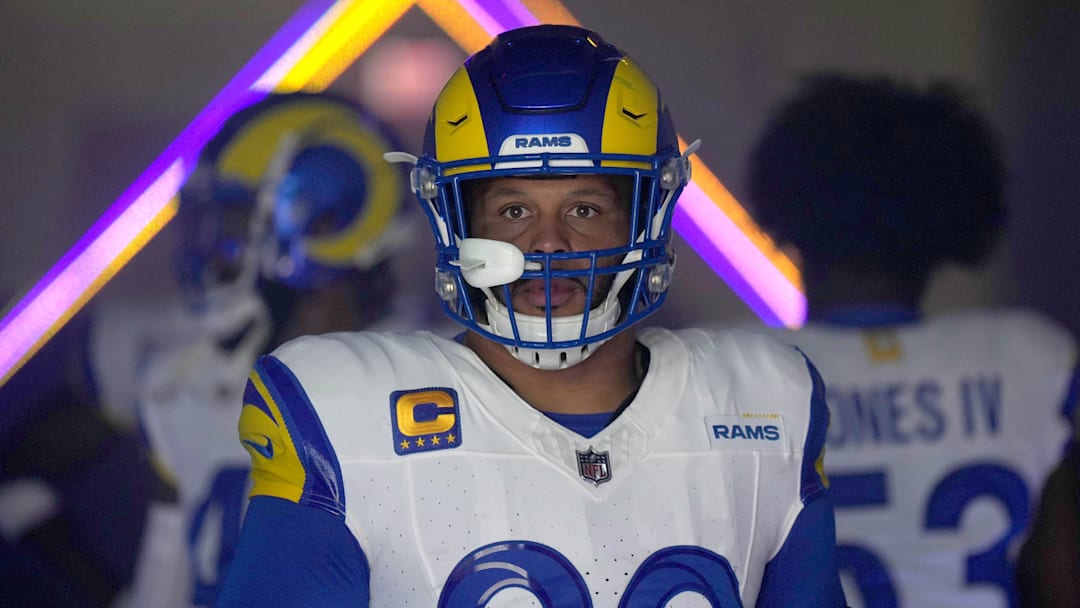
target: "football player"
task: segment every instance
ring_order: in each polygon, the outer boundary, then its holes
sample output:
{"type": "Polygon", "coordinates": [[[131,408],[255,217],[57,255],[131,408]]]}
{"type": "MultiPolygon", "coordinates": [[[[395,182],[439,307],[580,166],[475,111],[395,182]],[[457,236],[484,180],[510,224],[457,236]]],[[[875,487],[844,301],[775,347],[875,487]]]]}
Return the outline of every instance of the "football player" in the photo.
{"type": "Polygon", "coordinates": [[[330,94],[276,94],[233,115],[200,153],[199,164],[181,191],[178,262],[185,302],[178,315],[161,314],[159,324],[169,327],[168,338],[157,340],[141,354],[137,407],[139,421],[159,462],[173,477],[180,500],[154,509],[131,604],[142,607],[212,605],[239,535],[249,469],[248,455],[236,441],[236,425],[246,378],[258,355],[297,335],[373,327],[415,327],[425,312],[399,297],[392,258],[413,236],[403,200],[409,195],[404,174],[381,157],[394,147],[391,133],[353,102],[330,94]]]}
{"type": "Polygon", "coordinates": [[[89,376],[86,354],[91,311],[83,308],[0,388],[0,607],[79,608],[126,606],[151,501],[168,497],[171,489],[155,472],[146,449],[133,428],[108,416],[89,376]]]}
{"type": "Polygon", "coordinates": [[[662,96],[637,63],[593,32],[570,26],[541,25],[504,32],[451,76],[434,105],[421,158],[398,153],[390,158],[415,162],[410,180],[428,217],[436,240],[435,284],[447,313],[466,328],[455,341],[420,332],[405,334],[359,332],[298,338],[257,361],[246,389],[239,436],[253,458],[252,499],[219,606],[422,606],[471,607],[842,606],[830,498],[820,467],[827,415],[817,372],[797,351],[761,334],[634,328],[664,302],[675,260],[670,246],[672,209],[689,178],[689,148],[682,152],[662,96]]]}
{"type": "Polygon", "coordinates": [[[1015,606],[1012,558],[1032,518],[1039,489],[1062,453],[1075,396],[1068,391],[1076,363],[1076,344],[1064,329],[1037,314],[1021,310],[961,310],[935,315],[922,314],[923,296],[935,270],[948,263],[976,265],[984,260],[1005,219],[1003,163],[993,130],[954,84],[932,83],[922,88],[887,77],[818,73],[776,109],[755,146],[749,166],[750,203],[760,224],[801,260],[808,308],[808,323],[798,331],[784,335],[817,364],[826,383],[831,414],[826,467],[835,506],[840,560],[846,594],[852,605],[872,607],[1015,606]]]}

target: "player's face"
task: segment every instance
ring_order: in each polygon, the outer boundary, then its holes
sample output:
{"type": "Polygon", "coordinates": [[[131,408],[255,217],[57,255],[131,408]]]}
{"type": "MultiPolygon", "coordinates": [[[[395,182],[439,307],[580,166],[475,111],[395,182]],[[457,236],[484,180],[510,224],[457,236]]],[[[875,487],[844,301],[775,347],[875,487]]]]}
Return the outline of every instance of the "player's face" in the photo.
{"type": "MultiPolygon", "coordinates": [[[[629,206],[608,178],[595,175],[578,175],[555,178],[495,178],[479,191],[470,207],[471,233],[476,237],[510,242],[526,253],[580,252],[618,247],[626,244],[631,222],[629,206]]],[[[554,317],[581,314],[585,309],[588,290],[587,279],[581,277],[552,279],[550,304],[554,317]]],[[[519,280],[511,288],[514,311],[530,315],[542,315],[548,306],[543,279],[519,280]]],[[[597,284],[590,307],[596,306],[604,298],[611,280],[609,275],[603,284],[597,284]]],[[[588,267],[588,260],[563,261],[562,269],[588,267]]],[[[601,265],[614,265],[618,260],[615,256],[601,261],[601,265]]]]}

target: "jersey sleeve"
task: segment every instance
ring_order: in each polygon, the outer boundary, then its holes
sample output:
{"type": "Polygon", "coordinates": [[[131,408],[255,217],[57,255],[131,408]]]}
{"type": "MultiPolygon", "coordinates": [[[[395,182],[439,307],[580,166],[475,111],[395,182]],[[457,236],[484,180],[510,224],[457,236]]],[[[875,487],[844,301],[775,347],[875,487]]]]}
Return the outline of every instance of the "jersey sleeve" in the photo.
{"type": "Polygon", "coordinates": [[[807,360],[807,367],[812,380],[812,390],[810,402],[811,415],[804,447],[800,489],[800,496],[804,505],[779,551],[767,564],[762,581],[761,593],[756,604],[757,608],[844,608],[846,603],[839,576],[833,504],[828,492],[828,480],[824,471],[824,457],[828,418],[824,384],[815,367],[807,360]]]}
{"type": "Polygon", "coordinates": [[[826,400],[825,386],[821,376],[811,361],[803,355],[812,383],[810,402],[810,417],[804,446],[800,492],[804,505],[809,503],[827,492],[829,483],[824,468],[825,449],[830,415],[826,400]]]}
{"type": "Polygon", "coordinates": [[[801,511],[782,548],[766,566],[756,608],[845,608],[846,602],[839,577],[835,535],[835,526],[832,501],[826,493],[816,499],[801,511]]]}
{"type": "Polygon", "coordinates": [[[239,426],[240,440],[252,459],[252,491],[238,544],[216,605],[220,607],[259,606],[266,608],[292,606],[367,607],[369,572],[365,555],[345,522],[345,499],[339,462],[314,407],[296,376],[278,359],[269,354],[257,360],[245,390],[239,426]]]}
{"type": "Polygon", "coordinates": [[[342,490],[342,475],[337,457],[316,412],[303,387],[289,368],[272,355],[265,355],[257,361],[247,383],[239,425],[240,441],[251,457],[253,483],[250,496],[269,496],[324,510],[343,519],[346,499],[342,490]]]}
{"type": "Polygon", "coordinates": [[[342,520],[324,510],[269,496],[257,496],[250,502],[237,548],[215,607],[220,608],[255,606],[262,608],[317,606],[323,608],[366,608],[369,603],[369,570],[361,548],[342,520]]]}

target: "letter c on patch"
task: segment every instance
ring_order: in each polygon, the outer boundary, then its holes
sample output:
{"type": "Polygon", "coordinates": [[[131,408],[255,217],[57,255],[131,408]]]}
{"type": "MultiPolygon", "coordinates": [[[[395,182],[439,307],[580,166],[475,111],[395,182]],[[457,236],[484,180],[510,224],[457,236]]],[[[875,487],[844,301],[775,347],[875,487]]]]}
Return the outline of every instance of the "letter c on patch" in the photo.
{"type": "Polygon", "coordinates": [[[435,390],[401,394],[395,404],[398,427],[401,432],[410,436],[414,436],[443,433],[454,427],[456,419],[453,397],[445,391],[435,390]]]}

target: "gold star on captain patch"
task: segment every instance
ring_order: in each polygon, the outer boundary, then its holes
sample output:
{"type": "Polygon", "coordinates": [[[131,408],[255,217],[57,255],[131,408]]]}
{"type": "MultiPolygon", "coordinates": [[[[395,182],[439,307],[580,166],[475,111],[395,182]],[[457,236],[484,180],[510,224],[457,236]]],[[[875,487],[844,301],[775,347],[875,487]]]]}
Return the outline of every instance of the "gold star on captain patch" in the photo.
{"type": "Polygon", "coordinates": [[[447,437],[447,441],[450,443],[455,443],[456,441],[456,436],[453,434],[449,434],[447,437]]]}
{"type": "Polygon", "coordinates": [[[433,436],[431,439],[431,443],[434,445],[439,445],[440,443],[440,438],[437,436],[433,436]]]}
{"type": "Polygon", "coordinates": [[[400,444],[403,450],[407,450],[410,448],[410,444],[407,440],[403,440],[400,444]]]}
{"type": "Polygon", "coordinates": [[[417,447],[423,447],[425,446],[425,442],[423,438],[421,437],[422,438],[417,438],[416,443],[417,447]]]}

